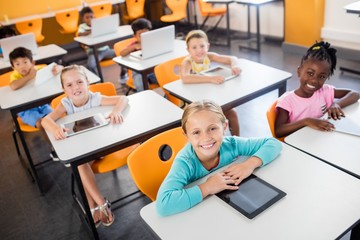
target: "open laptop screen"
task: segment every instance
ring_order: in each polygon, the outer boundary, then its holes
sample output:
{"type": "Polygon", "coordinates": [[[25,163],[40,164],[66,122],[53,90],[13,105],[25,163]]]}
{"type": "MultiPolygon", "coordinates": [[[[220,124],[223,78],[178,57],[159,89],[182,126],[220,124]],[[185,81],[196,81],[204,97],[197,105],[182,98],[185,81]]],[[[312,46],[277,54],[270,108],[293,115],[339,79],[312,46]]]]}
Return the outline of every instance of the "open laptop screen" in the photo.
{"type": "Polygon", "coordinates": [[[34,34],[32,33],[26,33],[28,34],[23,34],[7,38],[1,39],[0,42],[1,47],[3,51],[3,56],[5,61],[9,61],[9,55],[15,48],[19,47],[23,47],[27,49],[31,50],[32,54],[36,56],[38,49],[34,34]]]}

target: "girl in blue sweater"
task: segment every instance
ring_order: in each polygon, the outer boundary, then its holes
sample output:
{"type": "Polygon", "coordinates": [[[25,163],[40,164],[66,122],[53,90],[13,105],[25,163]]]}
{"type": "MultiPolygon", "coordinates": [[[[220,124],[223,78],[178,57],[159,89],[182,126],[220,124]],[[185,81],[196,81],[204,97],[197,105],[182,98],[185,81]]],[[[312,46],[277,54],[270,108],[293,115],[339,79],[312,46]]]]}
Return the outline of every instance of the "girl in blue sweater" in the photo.
{"type": "Polygon", "coordinates": [[[273,138],[245,138],[234,136],[223,136],[228,124],[220,106],[210,101],[205,100],[190,104],[185,110],[182,117],[182,125],[183,131],[189,143],[179,152],[175,159],[170,171],[159,189],[156,202],[158,213],[163,216],[174,214],[184,211],[196,205],[209,195],[215,194],[226,189],[231,190],[237,190],[241,181],[246,178],[257,168],[265,165],[274,160],[278,155],[282,148],[281,143],[273,138]],[[203,183],[186,189],[185,186],[234,161],[239,156],[249,156],[249,158],[241,163],[233,164],[223,171],[211,176],[203,183]]]}

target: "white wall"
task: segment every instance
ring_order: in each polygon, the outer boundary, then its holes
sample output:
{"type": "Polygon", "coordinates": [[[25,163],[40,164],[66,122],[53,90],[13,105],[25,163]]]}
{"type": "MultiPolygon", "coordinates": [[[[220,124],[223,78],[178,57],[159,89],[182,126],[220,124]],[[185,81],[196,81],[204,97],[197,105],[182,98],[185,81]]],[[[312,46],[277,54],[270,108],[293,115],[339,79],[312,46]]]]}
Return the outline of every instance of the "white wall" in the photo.
{"type": "MultiPolygon", "coordinates": [[[[261,34],[273,36],[283,38],[284,32],[284,17],[283,4],[282,1],[264,5],[260,7],[260,26],[261,34]]],[[[230,25],[231,29],[236,30],[247,32],[247,5],[245,5],[234,3],[229,4],[230,14],[230,25]]],[[[256,7],[250,7],[251,11],[251,32],[256,33],[256,7]]],[[[199,11],[198,5],[196,5],[197,12],[197,16],[199,27],[202,22],[204,18],[200,16],[199,11]]],[[[207,24],[212,25],[216,23],[218,17],[213,17],[208,20],[207,24]]],[[[222,28],[226,28],[226,22],[225,17],[218,26],[222,28]]],[[[215,4],[216,8],[217,7],[225,6],[225,4],[215,4]]],[[[191,11],[190,16],[193,12],[193,6],[192,3],[190,9],[191,11]]],[[[193,22],[193,19],[190,20],[193,22]]]]}
{"type": "Polygon", "coordinates": [[[321,35],[323,39],[331,43],[335,46],[352,49],[360,50],[360,19],[359,15],[355,14],[346,13],[343,7],[348,4],[355,2],[355,0],[326,0],[325,5],[325,15],[324,26],[321,35]]]}

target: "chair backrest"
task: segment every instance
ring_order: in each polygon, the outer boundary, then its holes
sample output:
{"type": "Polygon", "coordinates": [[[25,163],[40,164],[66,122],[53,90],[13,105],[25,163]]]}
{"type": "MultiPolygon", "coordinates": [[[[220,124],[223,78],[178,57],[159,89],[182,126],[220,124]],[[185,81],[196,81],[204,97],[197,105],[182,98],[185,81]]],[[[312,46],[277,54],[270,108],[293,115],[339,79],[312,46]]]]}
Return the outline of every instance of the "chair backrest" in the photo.
{"type": "Polygon", "coordinates": [[[76,9],[75,9],[67,11],[59,12],[55,14],[55,18],[58,24],[63,28],[63,29],[59,31],[64,34],[68,34],[77,32],[79,19],[79,11],[76,9]]]}
{"type": "Polygon", "coordinates": [[[205,17],[207,16],[211,16],[224,15],[226,14],[226,8],[224,7],[212,7],[214,6],[210,3],[208,3],[203,0],[196,0],[198,1],[199,9],[200,14],[205,17]]]}
{"type": "Polygon", "coordinates": [[[281,141],[284,142],[284,137],[280,138],[276,137],[275,130],[275,122],[277,114],[276,109],[277,99],[269,108],[266,113],[267,118],[270,129],[273,137],[276,138],[281,141]]]}
{"type": "Polygon", "coordinates": [[[181,126],[161,133],[151,138],[143,143],[132,152],[128,157],[128,168],[135,183],[140,190],[153,201],[155,201],[158,190],[160,186],[170,169],[175,157],[179,151],[183,148],[187,141],[182,132],[181,126]],[[162,160],[163,155],[170,155],[169,159],[165,161],[162,160]],[[162,154],[170,148],[172,153],[162,154]]]}
{"type": "Polygon", "coordinates": [[[110,2],[103,2],[105,3],[90,6],[91,9],[93,10],[95,18],[100,18],[102,17],[111,15],[112,11],[112,3],[110,2]]]}
{"type": "Polygon", "coordinates": [[[125,0],[126,6],[127,16],[124,18],[131,20],[139,18],[145,15],[144,9],[145,7],[145,0],[125,0]]]}
{"type": "MultiPolygon", "coordinates": [[[[157,80],[161,88],[162,87],[167,83],[180,79],[180,70],[181,64],[183,60],[186,57],[179,57],[166,62],[160,64],[155,67],[154,70],[157,80]]],[[[183,103],[181,100],[173,96],[167,91],[163,89],[168,99],[176,105],[179,106],[183,103]]]]}
{"type": "Polygon", "coordinates": [[[187,14],[187,6],[188,0],[166,0],[166,6],[170,9],[172,13],[171,15],[166,15],[161,17],[161,21],[172,22],[178,21],[184,18],[186,18],[187,14]],[[170,20],[170,19],[165,19],[162,17],[166,17],[169,16],[169,17],[167,18],[173,18],[171,16],[175,17],[174,18],[170,20]]]}
{"type": "Polygon", "coordinates": [[[45,37],[42,34],[42,18],[36,18],[34,19],[33,19],[21,22],[16,22],[15,26],[19,33],[23,34],[33,32],[35,36],[36,42],[38,43],[44,40],[45,37]]]}

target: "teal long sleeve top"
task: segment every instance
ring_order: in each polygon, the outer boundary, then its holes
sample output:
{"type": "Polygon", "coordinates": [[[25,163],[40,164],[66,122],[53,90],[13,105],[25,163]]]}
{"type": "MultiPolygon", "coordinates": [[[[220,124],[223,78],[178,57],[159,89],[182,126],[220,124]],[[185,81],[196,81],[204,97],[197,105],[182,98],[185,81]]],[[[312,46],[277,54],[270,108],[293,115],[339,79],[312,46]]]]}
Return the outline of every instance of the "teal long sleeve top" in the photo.
{"type": "Polygon", "coordinates": [[[256,156],[262,160],[262,167],[272,161],[278,156],[282,149],[281,143],[277,140],[273,138],[245,138],[233,136],[225,136],[220,149],[220,159],[217,167],[209,171],[205,169],[197,157],[193,148],[189,143],[178,153],[168,174],[159,189],[156,202],[156,207],[159,215],[164,216],[175,214],[186,210],[194,206],[202,201],[202,194],[198,185],[186,189],[185,186],[234,161],[239,156],[256,156]]]}

